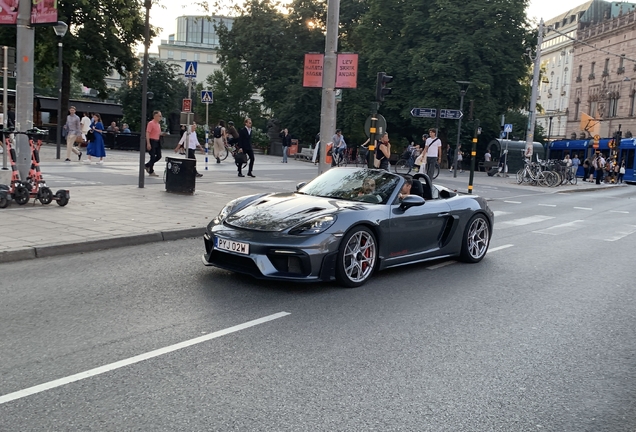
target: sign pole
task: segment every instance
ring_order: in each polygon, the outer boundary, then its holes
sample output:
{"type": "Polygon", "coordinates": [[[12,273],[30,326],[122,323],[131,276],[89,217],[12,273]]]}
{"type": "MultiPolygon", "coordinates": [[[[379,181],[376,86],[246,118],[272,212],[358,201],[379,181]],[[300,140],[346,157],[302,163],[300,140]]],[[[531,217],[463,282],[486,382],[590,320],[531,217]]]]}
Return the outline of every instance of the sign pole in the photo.
{"type": "Polygon", "coordinates": [[[474,135],[472,140],[471,157],[470,177],[469,178],[468,193],[471,194],[473,193],[473,186],[475,166],[476,154],[476,148],[478,140],[479,128],[480,122],[476,118],[475,123],[474,135]]]}
{"type": "Polygon", "coordinates": [[[205,137],[205,171],[209,170],[208,169],[209,149],[209,130],[208,119],[209,107],[209,103],[206,103],[206,116],[205,137]]]}
{"type": "MultiPolygon", "coordinates": [[[[3,68],[3,128],[7,129],[8,123],[8,97],[7,93],[8,81],[8,47],[4,45],[3,50],[3,55],[4,59],[3,68]]],[[[6,141],[6,137],[2,137],[4,138],[2,144],[4,149],[3,154],[3,170],[8,170],[8,165],[6,141]]],[[[61,132],[58,119],[58,137],[61,132]]],[[[59,151],[58,153],[58,159],[59,157],[59,151]]]]}

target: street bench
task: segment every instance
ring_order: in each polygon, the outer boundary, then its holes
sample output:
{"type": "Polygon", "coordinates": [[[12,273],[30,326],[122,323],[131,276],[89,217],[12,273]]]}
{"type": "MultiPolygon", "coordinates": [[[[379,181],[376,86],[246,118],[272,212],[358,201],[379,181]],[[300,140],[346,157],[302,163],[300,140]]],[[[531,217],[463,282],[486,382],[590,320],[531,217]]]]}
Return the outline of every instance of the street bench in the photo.
{"type": "Polygon", "coordinates": [[[301,151],[295,154],[295,159],[302,159],[310,161],[313,157],[314,150],[310,148],[302,148],[301,151]]]}

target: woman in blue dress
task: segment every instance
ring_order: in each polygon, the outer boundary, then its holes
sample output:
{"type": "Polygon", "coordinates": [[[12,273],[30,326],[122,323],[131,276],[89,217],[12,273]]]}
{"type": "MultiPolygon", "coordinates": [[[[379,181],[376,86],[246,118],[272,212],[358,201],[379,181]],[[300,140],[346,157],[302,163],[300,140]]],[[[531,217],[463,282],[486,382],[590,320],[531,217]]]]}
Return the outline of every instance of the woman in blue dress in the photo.
{"type": "Polygon", "coordinates": [[[91,164],[91,157],[95,157],[100,159],[95,163],[100,164],[103,164],[103,159],[106,155],[104,141],[102,134],[104,133],[105,129],[102,122],[101,117],[97,112],[93,116],[93,121],[91,122],[90,129],[93,133],[93,137],[92,138],[87,146],[87,163],[91,164]]]}

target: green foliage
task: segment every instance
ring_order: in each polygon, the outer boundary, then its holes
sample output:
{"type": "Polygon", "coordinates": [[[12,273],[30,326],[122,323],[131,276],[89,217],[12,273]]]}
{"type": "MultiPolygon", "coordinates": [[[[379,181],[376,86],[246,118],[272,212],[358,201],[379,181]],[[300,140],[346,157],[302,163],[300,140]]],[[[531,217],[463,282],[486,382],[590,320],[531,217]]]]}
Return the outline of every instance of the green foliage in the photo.
{"type": "MultiPolygon", "coordinates": [[[[358,89],[344,90],[343,101],[338,104],[337,127],[342,128],[350,144],[365,140],[363,128],[373,96],[377,71],[383,71],[394,77],[393,92],[381,106],[380,113],[386,117],[393,142],[419,141],[423,131],[435,124],[435,120],[414,119],[409,114],[413,107],[459,109],[459,88],[455,81],[472,81],[466,96],[465,113],[470,99],[475,101],[475,117],[481,119],[482,128],[494,136],[498,135],[500,114],[526,106],[529,95],[530,60],[525,54],[527,47],[533,46],[536,36],[530,29],[525,14],[529,0],[468,0],[461,2],[446,0],[404,0],[400,2],[385,0],[341,0],[341,7],[338,51],[359,53],[358,89]]],[[[238,61],[262,96],[264,108],[295,136],[311,142],[320,124],[320,89],[302,88],[303,53],[324,51],[324,37],[326,2],[296,0],[290,5],[288,14],[281,13],[278,4],[265,0],[251,0],[246,5],[230,30],[220,30],[221,60],[228,77],[233,77],[228,65],[231,60],[238,61]]],[[[454,142],[457,121],[441,121],[441,139],[454,142]]],[[[472,126],[465,122],[463,133],[472,136],[472,126]]]]}
{"type": "MultiPolygon", "coordinates": [[[[157,59],[149,59],[148,91],[153,93],[153,98],[148,100],[147,115],[149,120],[153,110],[160,110],[165,117],[181,105],[181,99],[187,95],[187,87],[183,81],[178,75],[179,66],[171,65],[157,59]]],[[[142,90],[142,74],[137,72],[133,75],[132,86],[126,84],[117,91],[115,98],[122,104],[124,115],[124,121],[130,125],[131,130],[140,130],[142,90]]]]}

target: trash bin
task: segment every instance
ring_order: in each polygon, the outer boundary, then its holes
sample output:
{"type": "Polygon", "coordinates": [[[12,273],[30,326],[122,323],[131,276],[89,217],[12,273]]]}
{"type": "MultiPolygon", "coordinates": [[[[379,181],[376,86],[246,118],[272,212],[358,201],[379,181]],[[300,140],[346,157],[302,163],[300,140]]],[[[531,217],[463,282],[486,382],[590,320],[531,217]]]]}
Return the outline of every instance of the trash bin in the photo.
{"type": "Polygon", "coordinates": [[[165,187],[167,192],[189,194],[193,194],[195,191],[196,165],[196,160],[194,159],[166,157],[166,168],[165,187]]]}
{"type": "Polygon", "coordinates": [[[291,144],[291,145],[288,150],[288,156],[292,156],[298,153],[298,140],[296,139],[292,139],[291,144]]]}

